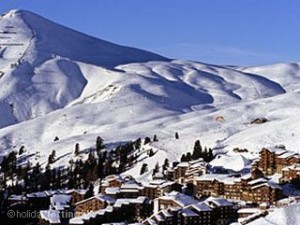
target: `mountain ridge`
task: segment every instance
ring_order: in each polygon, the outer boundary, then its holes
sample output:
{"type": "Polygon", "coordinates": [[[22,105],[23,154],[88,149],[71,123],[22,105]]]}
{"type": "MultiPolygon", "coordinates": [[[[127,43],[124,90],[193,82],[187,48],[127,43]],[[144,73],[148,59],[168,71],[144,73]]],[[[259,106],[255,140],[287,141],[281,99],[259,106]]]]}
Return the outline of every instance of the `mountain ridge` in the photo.
{"type": "MultiPolygon", "coordinates": [[[[49,49],[55,51],[50,53],[61,57],[65,57],[75,61],[86,62],[87,57],[89,59],[88,63],[94,64],[100,66],[112,68],[116,65],[123,64],[130,62],[162,61],[168,61],[169,59],[147,51],[119,45],[94,37],[87,35],[83,33],[53,22],[39,15],[26,10],[20,10],[16,9],[8,12],[6,16],[11,18],[16,17],[16,19],[21,19],[32,31],[37,43],[36,44],[41,50],[39,51],[48,53],[49,49]],[[89,49],[90,53],[98,53],[102,51],[105,56],[102,58],[98,55],[91,55],[94,57],[85,56],[85,58],[80,57],[81,53],[74,55],[74,51],[78,49],[77,39],[84,44],[89,44],[91,48],[89,49]],[[51,43],[47,40],[54,39],[51,43]],[[110,58],[111,54],[115,59],[110,58]],[[124,57],[125,53],[129,54],[124,57]],[[44,46],[48,46],[45,50],[44,46]],[[73,57],[79,57],[77,58],[71,58],[73,57]],[[71,40],[75,39],[75,41],[71,40]]],[[[84,49],[80,49],[78,50],[84,51],[84,49]]],[[[43,58],[40,55],[39,58],[43,58]]],[[[47,57],[52,58],[48,55],[47,57]]]]}

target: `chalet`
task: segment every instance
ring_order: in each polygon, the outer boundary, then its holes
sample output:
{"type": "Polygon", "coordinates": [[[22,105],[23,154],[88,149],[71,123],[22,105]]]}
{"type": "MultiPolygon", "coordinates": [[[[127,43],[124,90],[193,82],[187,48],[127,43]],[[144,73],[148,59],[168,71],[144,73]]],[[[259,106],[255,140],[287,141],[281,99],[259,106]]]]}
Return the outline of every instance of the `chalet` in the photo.
{"type": "Polygon", "coordinates": [[[199,217],[198,218],[197,224],[210,225],[213,218],[212,219],[212,214],[213,210],[207,203],[203,202],[200,202],[187,207],[193,210],[193,211],[197,213],[199,217]]]}
{"type": "Polygon", "coordinates": [[[205,200],[205,202],[212,208],[212,212],[211,217],[214,219],[212,220],[216,220],[217,224],[221,224],[224,225],[229,224],[237,220],[238,216],[237,215],[237,209],[232,203],[227,200],[222,198],[217,198],[211,197],[205,200]]]}
{"type": "Polygon", "coordinates": [[[280,183],[284,183],[294,181],[300,181],[300,164],[298,163],[291,166],[286,167],[282,169],[282,177],[280,179],[280,183]]]}
{"type": "Polygon", "coordinates": [[[113,206],[114,210],[118,212],[118,215],[115,215],[120,217],[120,221],[121,220],[125,218],[130,218],[130,220],[134,221],[141,221],[152,215],[153,205],[152,201],[148,198],[144,196],[140,196],[136,198],[127,198],[129,199],[123,198],[117,199],[114,205],[113,206]]]}
{"type": "Polygon", "coordinates": [[[141,195],[143,188],[141,185],[136,182],[132,180],[121,185],[121,187],[119,189],[119,194],[117,198],[136,198],[141,195]]]}
{"type": "Polygon", "coordinates": [[[109,187],[121,187],[124,182],[125,184],[126,179],[120,175],[110,175],[106,177],[101,181],[101,193],[103,194],[105,193],[105,189],[109,187]]]}
{"type": "Polygon", "coordinates": [[[196,187],[196,196],[199,197],[206,196],[221,197],[229,199],[242,200],[250,202],[259,202],[257,203],[266,202],[274,203],[278,200],[284,197],[281,189],[279,186],[272,183],[267,178],[261,177],[259,170],[255,170],[250,173],[238,178],[227,175],[221,174],[206,174],[199,177],[195,179],[196,187]]]}
{"type": "Polygon", "coordinates": [[[84,200],[84,197],[86,193],[86,189],[73,189],[69,190],[66,190],[62,192],[64,193],[72,196],[72,203],[73,205],[78,202],[84,200]]]}
{"type": "Polygon", "coordinates": [[[157,213],[158,211],[172,207],[180,207],[182,208],[189,205],[198,203],[198,201],[192,197],[175,191],[172,192],[165,196],[160,197],[154,200],[154,213],[157,213]]]}
{"type": "Polygon", "coordinates": [[[282,173],[282,169],[285,167],[290,166],[294,164],[300,163],[300,156],[297,154],[293,152],[287,152],[281,155],[278,155],[276,159],[276,172],[278,173],[282,173]]]}
{"type": "Polygon", "coordinates": [[[196,187],[196,195],[197,197],[201,197],[202,195],[207,196],[215,196],[213,197],[223,196],[225,193],[225,184],[226,182],[227,187],[231,189],[231,185],[234,185],[234,181],[237,179],[234,177],[229,177],[228,175],[222,174],[205,174],[201,176],[200,176],[195,179],[196,187]]]}
{"type": "Polygon", "coordinates": [[[282,173],[282,169],[285,167],[290,166],[296,163],[300,163],[300,156],[297,154],[293,152],[287,150],[281,147],[271,147],[267,148],[263,148],[260,152],[260,157],[258,165],[261,170],[267,175],[272,175],[276,173],[282,173]]]}
{"type": "Polygon", "coordinates": [[[284,197],[284,196],[280,187],[274,184],[270,183],[261,183],[251,187],[252,191],[252,199],[250,199],[254,202],[260,203],[267,202],[274,204],[276,203],[276,201],[284,197]]]}
{"type": "Polygon", "coordinates": [[[173,203],[166,208],[161,209],[154,214],[149,218],[143,221],[142,224],[149,225],[157,224],[162,225],[190,225],[190,224],[194,225],[203,224],[201,225],[222,224],[228,224],[237,220],[237,211],[233,204],[225,199],[215,198],[209,198],[203,202],[193,201],[195,200],[190,201],[189,199],[190,197],[185,196],[181,196],[182,198],[186,198],[186,200],[180,200],[186,203],[186,205],[176,206],[175,207],[173,203]],[[188,204],[192,202],[195,203],[188,204]]]}
{"type": "Polygon", "coordinates": [[[69,219],[69,224],[71,225],[86,224],[90,225],[105,224],[105,223],[112,224],[118,224],[125,221],[130,222],[136,221],[140,221],[144,220],[151,215],[153,207],[152,202],[148,197],[141,197],[130,199],[121,198],[116,200],[114,204],[103,209],[101,209],[92,212],[88,212],[83,215],[78,216],[78,214],[73,218],[69,219]]]}
{"type": "Polygon", "coordinates": [[[197,160],[188,162],[184,162],[177,164],[177,166],[173,169],[168,169],[167,172],[167,177],[171,179],[172,180],[174,180],[181,184],[186,183],[193,183],[194,178],[203,174],[206,174],[207,170],[207,163],[202,160],[204,159],[201,159],[197,160]]]}
{"type": "Polygon", "coordinates": [[[97,211],[97,210],[106,208],[106,207],[114,204],[116,200],[108,196],[100,194],[100,195],[89,198],[76,203],[75,205],[75,209],[76,213],[81,214],[83,214],[89,212],[97,211]]]}
{"type": "Polygon", "coordinates": [[[159,180],[155,180],[148,182],[144,182],[141,184],[143,188],[141,190],[140,195],[149,197],[149,198],[153,200],[154,199],[164,195],[164,194],[169,193],[173,191],[180,191],[182,187],[182,185],[177,183],[173,181],[159,180]]]}

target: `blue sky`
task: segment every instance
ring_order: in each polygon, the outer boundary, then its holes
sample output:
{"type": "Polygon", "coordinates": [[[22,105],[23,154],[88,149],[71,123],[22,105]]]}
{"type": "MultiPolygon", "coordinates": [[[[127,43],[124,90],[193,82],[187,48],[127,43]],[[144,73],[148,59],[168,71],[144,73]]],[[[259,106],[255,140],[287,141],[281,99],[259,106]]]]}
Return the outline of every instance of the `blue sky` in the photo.
{"type": "Polygon", "coordinates": [[[279,62],[300,61],[300,29],[300,1],[296,0],[178,0],[89,0],[3,0],[0,4],[0,10],[3,12],[14,8],[30,10],[61,24],[97,37],[120,44],[149,50],[171,58],[188,59],[211,63],[246,65],[259,65],[279,62]]]}

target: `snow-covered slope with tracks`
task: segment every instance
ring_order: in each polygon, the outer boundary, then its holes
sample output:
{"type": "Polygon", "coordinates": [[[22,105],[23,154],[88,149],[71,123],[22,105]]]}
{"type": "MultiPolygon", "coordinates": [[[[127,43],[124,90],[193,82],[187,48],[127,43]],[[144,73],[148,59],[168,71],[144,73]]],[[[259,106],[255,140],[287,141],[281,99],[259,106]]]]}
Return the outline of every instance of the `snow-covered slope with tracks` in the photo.
{"type": "Polygon", "coordinates": [[[232,157],[237,153],[231,150],[235,147],[248,148],[249,152],[243,154],[244,160],[255,158],[258,150],[263,146],[281,143],[298,152],[300,129],[298,125],[300,112],[299,93],[297,87],[299,68],[288,64],[253,68],[243,68],[220,66],[181,60],[171,60],[161,56],[141,50],[121,46],[91,37],[56,24],[37,15],[26,11],[13,10],[2,16],[0,20],[0,140],[0,149],[2,156],[24,144],[32,161],[46,162],[50,151],[56,150],[59,164],[68,162],[75,143],[80,143],[81,149],[93,147],[96,136],[101,135],[109,145],[119,142],[157,134],[159,141],[151,144],[158,152],[159,158],[168,157],[173,160],[178,159],[183,152],[191,151],[195,140],[200,139],[203,144],[214,148],[216,152],[225,152],[232,157]],[[262,124],[251,124],[252,119],[266,117],[269,122],[262,124]],[[174,132],[179,132],[180,138],[175,141],[174,132]],[[59,137],[59,141],[53,142],[55,136],[59,137]]]}

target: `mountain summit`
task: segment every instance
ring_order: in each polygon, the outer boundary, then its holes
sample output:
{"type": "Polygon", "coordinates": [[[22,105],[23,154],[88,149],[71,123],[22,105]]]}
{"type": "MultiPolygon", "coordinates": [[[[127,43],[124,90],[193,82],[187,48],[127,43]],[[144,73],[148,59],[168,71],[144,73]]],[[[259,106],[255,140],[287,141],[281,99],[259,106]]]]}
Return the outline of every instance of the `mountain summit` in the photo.
{"type": "Polygon", "coordinates": [[[31,12],[22,10],[11,10],[0,17],[0,83],[1,87],[0,96],[0,107],[3,119],[0,122],[0,127],[44,115],[50,112],[54,109],[62,108],[71,101],[80,96],[82,90],[87,82],[80,70],[77,63],[82,63],[105,68],[113,68],[121,64],[155,61],[170,61],[161,56],[145,51],[133,48],[118,45],[92,37],[57,24],[31,12]]]}
{"type": "MultiPolygon", "coordinates": [[[[0,22],[0,26],[2,31],[2,36],[6,31],[7,36],[12,38],[16,43],[10,42],[13,44],[23,45],[28,47],[27,52],[24,52],[28,58],[38,64],[42,61],[48,60],[55,56],[64,57],[73,60],[111,68],[120,64],[136,62],[159,61],[166,61],[167,59],[161,56],[145,51],[113,44],[109,42],[92,37],[65,27],[57,24],[38,15],[28,11],[20,10],[12,10],[3,15],[0,22]]],[[[1,44],[9,43],[8,39],[2,39],[1,44]]]]}

